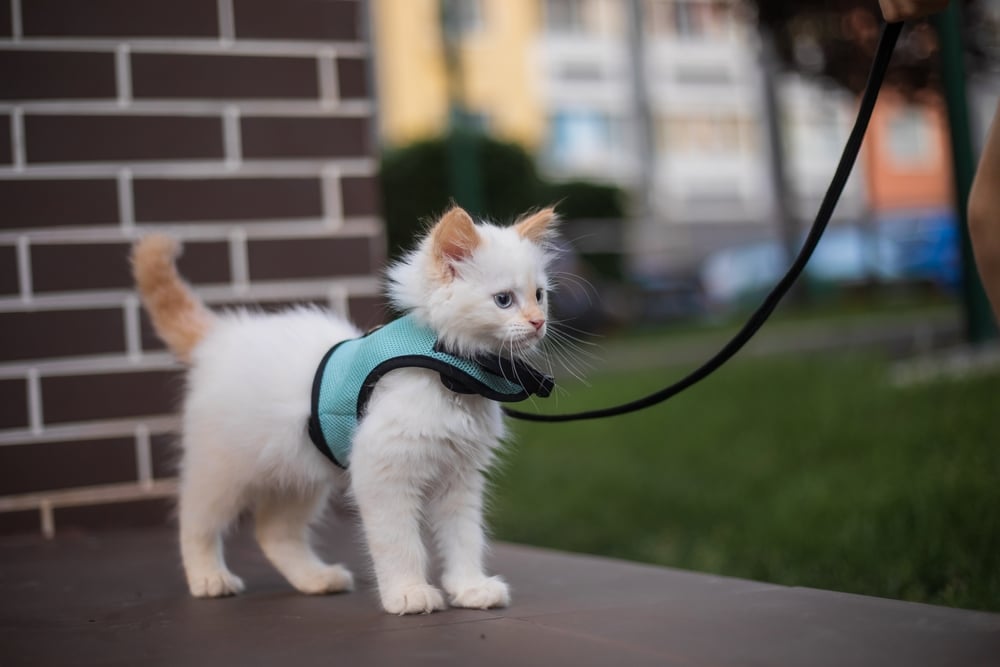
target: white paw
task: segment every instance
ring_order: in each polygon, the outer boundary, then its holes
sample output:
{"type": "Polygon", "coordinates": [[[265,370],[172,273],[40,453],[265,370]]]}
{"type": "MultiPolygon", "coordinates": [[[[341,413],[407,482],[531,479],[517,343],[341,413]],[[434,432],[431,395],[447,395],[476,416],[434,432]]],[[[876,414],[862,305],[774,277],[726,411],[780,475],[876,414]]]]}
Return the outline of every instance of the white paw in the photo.
{"type": "Polygon", "coordinates": [[[480,609],[485,609],[508,606],[510,601],[509,587],[500,576],[494,576],[471,581],[453,582],[453,585],[447,586],[451,596],[451,605],[457,607],[480,609]]]}
{"type": "Polygon", "coordinates": [[[301,592],[308,594],[318,595],[335,593],[353,590],[354,586],[354,581],[352,573],[340,564],[335,565],[325,565],[313,568],[306,572],[298,573],[292,582],[295,587],[301,592]]]}
{"type": "Polygon", "coordinates": [[[389,613],[401,615],[407,614],[428,613],[437,610],[441,610],[446,607],[442,593],[436,588],[428,584],[418,584],[399,588],[387,591],[381,595],[382,604],[385,610],[389,613]]]}
{"type": "Polygon", "coordinates": [[[214,598],[234,595],[244,590],[244,583],[239,577],[226,570],[188,576],[189,589],[192,595],[199,598],[214,598]]]}

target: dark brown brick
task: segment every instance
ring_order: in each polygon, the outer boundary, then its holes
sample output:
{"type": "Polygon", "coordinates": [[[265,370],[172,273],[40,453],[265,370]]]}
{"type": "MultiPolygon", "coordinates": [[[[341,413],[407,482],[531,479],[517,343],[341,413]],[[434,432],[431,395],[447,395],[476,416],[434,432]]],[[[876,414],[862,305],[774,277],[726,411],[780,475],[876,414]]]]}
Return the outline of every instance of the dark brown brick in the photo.
{"type": "Polygon", "coordinates": [[[77,115],[25,115],[26,159],[30,163],[97,161],[202,159],[220,158],[224,157],[222,122],[220,117],[167,116],[77,115]]]}
{"type": "Polygon", "coordinates": [[[13,163],[13,147],[11,135],[10,114],[0,114],[0,164],[8,165],[13,163]]]}
{"type": "Polygon", "coordinates": [[[134,182],[135,216],[139,222],[190,222],[214,220],[282,219],[321,216],[323,212],[320,183],[314,178],[247,178],[233,179],[216,178],[212,179],[139,179],[134,182]]]}
{"type": "Polygon", "coordinates": [[[140,325],[141,345],[143,350],[150,351],[158,351],[166,349],[166,345],[160,340],[153,327],[148,314],[143,307],[140,316],[140,325]]]}
{"type": "Polygon", "coordinates": [[[38,292],[98,289],[125,288],[132,285],[128,259],[129,245],[120,243],[94,244],[36,245],[31,248],[31,262],[33,273],[33,289],[38,292]]]}
{"type": "Polygon", "coordinates": [[[378,214],[378,185],[375,177],[343,177],[341,181],[342,203],[344,216],[370,216],[378,214]]]}
{"type": "Polygon", "coordinates": [[[13,33],[12,30],[12,17],[10,5],[13,0],[5,0],[0,3],[0,37],[11,37],[13,33]]]}
{"type": "Polygon", "coordinates": [[[28,411],[27,384],[25,380],[15,378],[11,379],[0,379],[0,429],[13,428],[22,428],[28,426],[29,422],[28,411]]]}
{"type": "Polygon", "coordinates": [[[302,99],[315,99],[318,95],[318,84],[316,62],[314,58],[288,57],[170,54],[152,54],[138,53],[132,55],[132,84],[134,98],[273,99],[283,98],[302,99]]]}
{"type": "Polygon", "coordinates": [[[56,37],[85,36],[92,37],[214,37],[218,35],[218,11],[215,3],[202,0],[160,0],[137,2],[133,0],[89,0],[85,2],[66,2],[62,0],[21,0],[23,35],[33,37],[49,36],[56,37]]]}
{"type": "Polygon", "coordinates": [[[257,158],[284,157],[291,158],[355,157],[371,155],[371,147],[369,123],[367,118],[244,117],[242,121],[242,150],[245,158],[257,158]]]}
{"type": "Polygon", "coordinates": [[[359,39],[361,9],[355,0],[284,0],[279,11],[275,11],[273,0],[234,0],[235,29],[238,38],[264,39],[347,40],[352,41],[359,39]]]}
{"type": "Polygon", "coordinates": [[[231,271],[229,246],[228,242],[189,242],[184,244],[183,253],[178,260],[178,268],[187,281],[197,284],[210,284],[225,283],[231,281],[231,271]]]}
{"type": "Polygon", "coordinates": [[[370,273],[373,269],[371,242],[369,238],[316,238],[312,239],[253,240],[247,244],[251,280],[274,280],[304,278],[318,278],[347,275],[361,275],[370,273]]]}
{"type": "Polygon", "coordinates": [[[39,510],[21,510],[23,511],[4,512],[0,512],[0,534],[8,535],[32,533],[41,534],[41,515],[39,510]]]}
{"type": "Polygon", "coordinates": [[[17,254],[15,246],[0,246],[0,295],[10,295],[19,293],[19,281],[17,263],[17,254]]]}
{"type": "Polygon", "coordinates": [[[121,352],[125,351],[124,317],[121,309],[95,309],[91,310],[67,310],[0,313],[0,361],[47,358],[121,352]]]}
{"type": "Polygon", "coordinates": [[[0,447],[0,494],[15,494],[131,481],[136,479],[135,445],[132,438],[81,440],[12,445],[0,447]]]}
{"type": "Polygon", "coordinates": [[[107,504],[67,507],[57,507],[54,511],[54,522],[57,535],[78,530],[117,530],[166,525],[170,521],[173,514],[174,503],[173,499],[156,498],[150,499],[107,504]]]}
{"type": "Polygon", "coordinates": [[[161,479],[175,477],[178,473],[178,465],[180,458],[179,435],[171,433],[152,436],[150,440],[151,452],[152,474],[155,479],[161,479]]]}
{"type": "Polygon", "coordinates": [[[0,183],[0,201],[3,207],[3,214],[0,218],[0,228],[9,229],[64,226],[76,226],[116,224],[119,219],[116,181],[112,180],[82,179],[50,180],[34,179],[2,179],[0,183]]]}
{"type": "MultiPolygon", "coordinates": [[[[40,292],[127,288],[133,285],[129,260],[130,245],[125,243],[106,243],[102,244],[70,244],[34,245],[31,250],[34,290],[40,292]]],[[[178,264],[181,272],[188,281],[195,283],[221,283],[230,281],[229,251],[227,242],[206,242],[202,243],[186,243],[178,264]]]]}
{"type": "Polygon", "coordinates": [[[181,380],[182,374],[178,371],[142,371],[91,375],[44,377],[41,382],[44,421],[48,424],[133,417],[175,413],[182,388],[181,380]]]}
{"type": "Polygon", "coordinates": [[[80,99],[113,98],[117,96],[114,57],[112,53],[59,51],[12,51],[0,51],[0,99],[15,100],[54,99],[80,99]]]}
{"type": "Polygon", "coordinates": [[[348,308],[351,321],[363,330],[386,323],[389,318],[389,309],[384,297],[350,297],[348,301],[348,308]]]}
{"type": "Polygon", "coordinates": [[[369,77],[367,60],[363,58],[342,57],[337,60],[337,66],[339,85],[339,94],[342,99],[364,99],[370,97],[369,77]]]}

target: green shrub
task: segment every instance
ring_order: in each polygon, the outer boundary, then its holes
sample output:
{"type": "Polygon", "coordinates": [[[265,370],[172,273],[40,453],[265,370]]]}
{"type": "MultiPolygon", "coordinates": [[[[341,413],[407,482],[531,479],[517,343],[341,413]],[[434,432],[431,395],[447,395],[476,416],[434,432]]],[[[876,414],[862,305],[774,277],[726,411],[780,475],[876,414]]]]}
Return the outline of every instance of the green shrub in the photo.
{"type": "MultiPolygon", "coordinates": [[[[623,194],[619,188],[580,181],[550,183],[539,177],[532,157],[519,145],[501,141],[479,133],[463,133],[417,142],[402,148],[387,150],[381,159],[382,208],[386,224],[390,257],[396,257],[421,231],[454,201],[475,215],[503,223],[530,209],[557,203],[560,214],[567,220],[607,218],[620,220],[623,216],[623,194]],[[454,191],[449,159],[455,149],[462,152],[467,163],[461,166],[457,178],[470,178],[479,185],[471,196],[475,201],[466,201],[454,191]]],[[[608,258],[600,258],[602,267],[612,264],[620,268],[620,260],[609,262],[608,258]]],[[[620,273],[620,269],[614,267],[600,272],[620,273]]]]}

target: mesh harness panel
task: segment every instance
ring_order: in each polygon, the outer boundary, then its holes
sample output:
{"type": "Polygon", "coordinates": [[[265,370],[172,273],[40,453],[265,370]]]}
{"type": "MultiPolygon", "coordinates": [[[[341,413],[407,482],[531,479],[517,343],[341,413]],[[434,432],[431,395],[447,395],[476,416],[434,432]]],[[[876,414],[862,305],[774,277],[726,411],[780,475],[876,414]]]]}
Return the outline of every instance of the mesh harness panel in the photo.
{"type": "Polygon", "coordinates": [[[479,357],[471,359],[450,354],[440,347],[434,332],[421,324],[411,315],[406,315],[359,338],[346,340],[332,347],[323,357],[314,376],[308,431],[312,441],[323,455],[342,468],[348,467],[354,433],[377,382],[387,373],[396,369],[417,367],[437,372],[447,389],[464,394],[478,394],[498,402],[514,402],[524,400],[532,394],[547,398],[554,386],[553,379],[522,362],[507,359],[479,357]]]}

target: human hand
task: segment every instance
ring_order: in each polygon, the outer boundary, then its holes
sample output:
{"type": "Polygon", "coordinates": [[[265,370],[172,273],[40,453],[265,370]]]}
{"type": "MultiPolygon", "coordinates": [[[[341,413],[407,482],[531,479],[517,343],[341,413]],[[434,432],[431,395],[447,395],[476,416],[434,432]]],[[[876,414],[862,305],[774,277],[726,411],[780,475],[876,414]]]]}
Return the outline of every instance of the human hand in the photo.
{"type": "Polygon", "coordinates": [[[922,18],[943,10],[947,7],[949,0],[878,0],[884,17],[887,22],[897,22],[922,18]]]}

